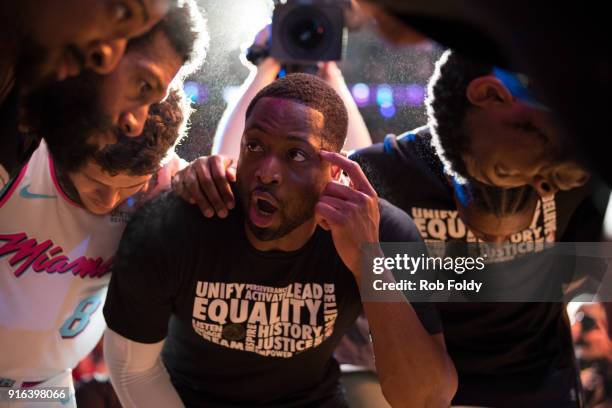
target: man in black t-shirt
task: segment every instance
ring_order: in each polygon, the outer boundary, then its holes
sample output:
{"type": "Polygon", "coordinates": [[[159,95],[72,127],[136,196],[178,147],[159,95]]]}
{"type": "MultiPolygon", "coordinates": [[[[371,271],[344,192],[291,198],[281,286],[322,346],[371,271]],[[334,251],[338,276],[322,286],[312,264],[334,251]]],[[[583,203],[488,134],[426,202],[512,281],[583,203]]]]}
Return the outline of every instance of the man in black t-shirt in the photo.
{"type": "MultiPolygon", "coordinates": [[[[395,204],[411,215],[425,241],[452,242],[506,241],[505,250],[489,257],[488,263],[505,263],[511,271],[512,262],[526,261],[533,243],[577,239],[568,235],[574,228],[597,216],[594,210],[587,211],[588,217],[572,218],[577,209],[587,205],[587,191],[583,188],[560,192],[553,197],[541,198],[529,186],[517,189],[500,189],[475,184],[459,185],[445,171],[431,143],[431,136],[426,126],[398,137],[388,136],[384,142],[356,152],[351,158],[359,163],[380,196],[395,204]],[[480,198],[476,200],[466,200],[467,195],[480,198]],[[492,221],[479,223],[488,216],[492,221]]],[[[442,322],[449,353],[457,368],[460,386],[452,403],[460,405],[499,407],[577,407],[580,392],[566,312],[562,303],[442,303],[436,305],[442,322]]],[[[595,232],[590,240],[598,239],[595,232]]]]}
{"type": "MultiPolygon", "coordinates": [[[[105,352],[114,386],[124,406],[148,406],[281,407],[341,407],[346,405],[338,387],[339,369],[331,354],[346,331],[363,308],[369,319],[383,392],[393,406],[448,406],[457,385],[454,368],[445,351],[439,324],[430,308],[402,302],[360,302],[360,266],[363,259],[362,244],[383,241],[419,241],[418,232],[407,214],[379,199],[358,165],[338,154],[346,136],[347,118],[341,99],[323,81],[307,74],[295,74],[279,80],[260,91],[249,105],[234,189],[239,206],[225,219],[206,219],[197,207],[169,194],[142,209],[133,219],[124,234],[116,260],[104,312],[109,328],[105,340],[105,352]],[[351,179],[350,187],[338,182],[341,170],[351,179]]],[[[381,279],[394,279],[387,270],[381,279]]]]}

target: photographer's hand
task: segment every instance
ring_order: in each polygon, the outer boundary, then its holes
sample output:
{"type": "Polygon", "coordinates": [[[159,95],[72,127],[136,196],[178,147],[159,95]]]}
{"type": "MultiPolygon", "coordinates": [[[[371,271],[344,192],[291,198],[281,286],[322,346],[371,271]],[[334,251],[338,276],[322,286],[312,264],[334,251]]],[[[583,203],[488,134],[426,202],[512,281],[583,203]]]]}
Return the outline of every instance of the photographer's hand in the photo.
{"type": "Polygon", "coordinates": [[[251,55],[246,59],[251,62],[251,64],[257,67],[257,71],[269,72],[274,71],[274,78],[280,70],[281,66],[280,62],[274,58],[269,53],[269,41],[271,34],[271,25],[267,25],[257,33],[251,46],[247,50],[247,55],[251,55]]]}
{"type": "Polygon", "coordinates": [[[346,88],[346,84],[342,72],[335,61],[326,61],[318,63],[319,70],[318,75],[322,79],[335,90],[339,94],[343,91],[343,87],[346,88]]]}

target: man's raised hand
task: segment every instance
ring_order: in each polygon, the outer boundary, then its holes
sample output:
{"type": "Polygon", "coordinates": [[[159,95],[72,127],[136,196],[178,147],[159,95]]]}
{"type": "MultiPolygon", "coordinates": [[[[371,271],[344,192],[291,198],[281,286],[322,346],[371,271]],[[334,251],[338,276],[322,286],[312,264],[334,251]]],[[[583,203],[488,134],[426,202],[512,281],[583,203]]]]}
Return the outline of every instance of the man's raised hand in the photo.
{"type": "Polygon", "coordinates": [[[335,247],[343,262],[353,272],[359,284],[361,262],[363,254],[363,244],[379,242],[379,227],[380,217],[377,194],[360,167],[357,163],[337,153],[322,151],[320,153],[322,159],[344,171],[350,179],[348,187],[336,181],[329,182],[315,207],[315,215],[318,223],[324,228],[331,231],[335,247]]]}

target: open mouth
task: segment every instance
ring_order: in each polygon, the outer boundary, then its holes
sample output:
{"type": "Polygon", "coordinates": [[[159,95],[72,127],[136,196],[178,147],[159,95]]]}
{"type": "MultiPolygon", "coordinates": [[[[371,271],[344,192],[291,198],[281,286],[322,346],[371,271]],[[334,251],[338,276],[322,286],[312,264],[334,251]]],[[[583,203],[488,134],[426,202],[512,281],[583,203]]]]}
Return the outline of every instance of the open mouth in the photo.
{"type": "Polygon", "coordinates": [[[256,206],[259,212],[267,216],[274,214],[278,209],[276,206],[269,201],[263,198],[260,198],[256,199],[256,206]]]}
{"type": "Polygon", "coordinates": [[[269,227],[274,221],[279,208],[277,201],[272,195],[266,192],[256,191],[251,194],[251,207],[249,212],[249,216],[252,223],[259,227],[264,228],[269,227]]]}

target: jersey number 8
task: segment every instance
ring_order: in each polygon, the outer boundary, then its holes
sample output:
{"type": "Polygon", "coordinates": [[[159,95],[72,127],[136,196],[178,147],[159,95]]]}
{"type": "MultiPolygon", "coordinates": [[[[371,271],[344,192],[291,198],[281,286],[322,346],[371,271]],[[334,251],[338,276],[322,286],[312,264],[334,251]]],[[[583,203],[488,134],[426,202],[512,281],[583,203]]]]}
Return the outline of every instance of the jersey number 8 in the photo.
{"type": "Polygon", "coordinates": [[[60,329],[61,338],[73,338],[82,332],[88,324],[91,316],[101,304],[101,300],[100,295],[93,295],[81,301],[73,313],[64,323],[60,329]]]}

